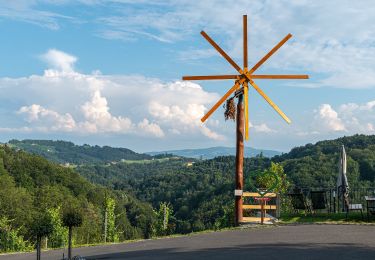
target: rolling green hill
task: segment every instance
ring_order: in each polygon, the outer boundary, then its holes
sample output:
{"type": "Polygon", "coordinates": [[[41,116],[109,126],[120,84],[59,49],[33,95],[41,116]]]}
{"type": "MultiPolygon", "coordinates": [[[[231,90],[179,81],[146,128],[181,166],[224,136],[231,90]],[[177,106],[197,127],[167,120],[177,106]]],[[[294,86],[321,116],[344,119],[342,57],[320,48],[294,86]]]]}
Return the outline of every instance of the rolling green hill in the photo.
{"type": "Polygon", "coordinates": [[[0,252],[11,251],[19,251],[32,248],[35,242],[32,231],[33,224],[42,214],[48,214],[53,217],[54,233],[48,240],[49,247],[61,247],[65,243],[67,231],[61,225],[61,216],[65,210],[73,207],[80,210],[83,215],[83,226],[74,230],[74,241],[79,244],[103,242],[104,206],[110,198],[114,206],[113,213],[117,216],[113,224],[114,234],[109,241],[149,237],[152,231],[149,227],[155,220],[153,208],[147,203],[139,201],[127,193],[106,188],[89,182],[73,170],[48,161],[42,157],[30,154],[20,150],[16,150],[6,145],[0,145],[0,252]]]}
{"type": "MultiPolygon", "coordinates": [[[[232,224],[235,156],[220,156],[209,160],[191,160],[184,158],[178,158],[162,160],[139,160],[135,163],[121,162],[109,164],[108,163],[86,164],[79,165],[74,169],[90,181],[107,187],[111,189],[131,194],[138,199],[151,204],[155,209],[163,202],[169,203],[174,212],[169,232],[185,233],[187,232],[228,226],[232,224]]],[[[290,152],[270,158],[259,156],[244,159],[245,190],[254,190],[254,173],[268,168],[272,162],[280,163],[283,167],[291,184],[291,188],[297,186],[303,188],[331,188],[335,187],[338,170],[339,153],[341,145],[345,145],[347,153],[348,167],[348,177],[351,188],[362,187],[375,187],[375,136],[355,135],[293,148],[290,152]]]]}
{"type": "MultiPolygon", "coordinates": [[[[212,159],[219,156],[234,156],[237,150],[233,147],[222,147],[218,146],[220,147],[216,147],[197,149],[192,149],[172,150],[157,152],[148,152],[146,153],[152,155],[167,154],[172,154],[189,158],[202,159],[212,159]]],[[[281,153],[273,150],[257,149],[250,147],[245,147],[244,154],[245,157],[254,157],[261,154],[266,157],[272,157],[276,155],[280,155],[281,153]]]]}
{"type": "Polygon", "coordinates": [[[71,142],[63,141],[41,140],[24,140],[20,141],[16,140],[12,140],[8,142],[9,146],[24,150],[44,157],[49,160],[60,163],[81,164],[106,163],[124,160],[150,160],[152,156],[145,154],[140,154],[125,148],[115,148],[107,146],[99,147],[101,146],[91,146],[86,144],[81,146],[75,144],[71,142]]]}
{"type": "MultiPolygon", "coordinates": [[[[134,165],[126,164],[119,164],[107,166],[100,165],[90,166],[83,165],[77,168],[78,172],[93,182],[97,182],[115,189],[130,192],[141,200],[149,202],[155,207],[161,202],[170,202],[175,214],[176,222],[176,232],[187,232],[230,225],[232,219],[235,161],[235,156],[222,156],[209,160],[199,161],[189,164],[181,160],[158,162],[134,165]]],[[[348,164],[348,177],[351,188],[362,187],[375,187],[375,136],[356,135],[333,140],[329,140],[294,148],[290,152],[270,158],[260,156],[244,159],[245,190],[254,190],[254,172],[266,169],[273,162],[280,163],[283,167],[291,184],[291,188],[295,187],[320,189],[325,188],[334,188],[336,184],[340,148],[343,143],[346,148],[348,164]]]]}

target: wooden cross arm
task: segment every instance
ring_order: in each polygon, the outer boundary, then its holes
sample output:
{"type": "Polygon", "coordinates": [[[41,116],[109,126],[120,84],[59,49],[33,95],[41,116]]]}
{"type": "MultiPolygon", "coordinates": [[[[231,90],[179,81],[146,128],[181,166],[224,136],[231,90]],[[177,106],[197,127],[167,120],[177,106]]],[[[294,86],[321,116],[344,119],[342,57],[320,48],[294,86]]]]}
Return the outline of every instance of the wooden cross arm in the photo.
{"type": "Polygon", "coordinates": [[[258,63],[253,66],[253,68],[248,72],[251,74],[256,70],[267,60],[284,44],[293,36],[290,34],[289,34],[283,38],[279,43],[260,60],[259,61],[258,63]]]}
{"type": "Polygon", "coordinates": [[[241,76],[239,75],[208,75],[206,76],[183,76],[182,79],[185,80],[215,80],[232,79],[237,79],[241,76]]]}
{"type": "Polygon", "coordinates": [[[239,88],[240,88],[241,84],[245,81],[245,78],[241,78],[243,79],[236,81],[233,87],[227,92],[221,98],[205,115],[201,118],[201,121],[202,123],[206,121],[209,116],[227,99],[231,94],[239,88]]]}
{"type": "Polygon", "coordinates": [[[271,106],[286,122],[290,124],[291,122],[291,121],[279,107],[263,92],[256,84],[251,78],[247,78],[249,79],[249,82],[260,95],[268,102],[271,106]]]}
{"type": "Polygon", "coordinates": [[[307,75],[248,75],[253,79],[309,79],[309,76],[307,75]]]}
{"type": "Polygon", "coordinates": [[[236,70],[241,74],[243,73],[242,69],[238,66],[222,48],[209,36],[203,31],[201,31],[201,35],[219,52],[236,70]]]}
{"type": "MultiPolygon", "coordinates": [[[[182,80],[216,80],[233,79],[237,79],[241,76],[239,75],[208,75],[206,76],[184,76],[183,75],[182,80]]],[[[307,79],[310,77],[307,75],[253,75],[255,74],[251,75],[248,74],[249,77],[253,79],[307,79]]]]}

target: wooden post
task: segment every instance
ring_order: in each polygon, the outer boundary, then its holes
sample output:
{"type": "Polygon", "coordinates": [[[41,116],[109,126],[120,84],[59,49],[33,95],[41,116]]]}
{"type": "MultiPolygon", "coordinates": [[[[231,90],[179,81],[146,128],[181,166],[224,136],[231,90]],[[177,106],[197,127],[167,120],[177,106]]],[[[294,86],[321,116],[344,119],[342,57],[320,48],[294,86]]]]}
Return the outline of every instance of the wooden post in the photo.
{"type": "MultiPolygon", "coordinates": [[[[235,189],[242,191],[243,189],[243,169],[244,147],[244,114],[243,97],[242,93],[238,96],[237,113],[236,122],[237,126],[236,131],[236,164],[235,185],[235,189]]],[[[242,195],[236,194],[235,199],[235,225],[238,226],[242,222],[243,216],[243,208],[242,195]]]]}
{"type": "Polygon", "coordinates": [[[37,260],[40,260],[41,258],[41,240],[42,240],[41,236],[37,236],[37,260]]]}
{"type": "Polygon", "coordinates": [[[68,233],[68,260],[72,260],[72,226],[69,226],[68,233]]]}
{"type": "Polygon", "coordinates": [[[261,225],[265,224],[264,223],[265,212],[264,208],[265,200],[262,199],[260,200],[261,204],[261,225]]]}

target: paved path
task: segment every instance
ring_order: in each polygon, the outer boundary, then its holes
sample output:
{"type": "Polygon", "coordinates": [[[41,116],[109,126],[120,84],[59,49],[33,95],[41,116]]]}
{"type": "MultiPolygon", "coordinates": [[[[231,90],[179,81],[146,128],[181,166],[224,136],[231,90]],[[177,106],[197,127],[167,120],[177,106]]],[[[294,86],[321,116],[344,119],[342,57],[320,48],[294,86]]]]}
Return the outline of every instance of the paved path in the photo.
{"type": "MultiPolygon", "coordinates": [[[[74,255],[78,254],[84,256],[88,259],[135,259],[139,260],[148,259],[227,259],[235,260],[246,259],[321,259],[375,259],[375,226],[353,225],[288,225],[286,226],[279,226],[234,230],[193,235],[181,237],[150,240],[115,245],[78,248],[73,250],[74,255]]],[[[29,259],[36,259],[34,252],[25,254],[7,255],[0,256],[0,259],[18,260],[29,259]]],[[[62,250],[42,252],[42,259],[61,259],[62,250]]]]}

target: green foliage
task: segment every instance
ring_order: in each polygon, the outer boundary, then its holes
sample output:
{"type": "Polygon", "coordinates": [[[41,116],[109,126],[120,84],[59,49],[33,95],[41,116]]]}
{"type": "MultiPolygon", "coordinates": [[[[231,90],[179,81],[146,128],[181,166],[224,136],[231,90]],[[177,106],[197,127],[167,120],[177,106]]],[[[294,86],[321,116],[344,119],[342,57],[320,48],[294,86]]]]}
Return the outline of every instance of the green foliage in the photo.
{"type": "Polygon", "coordinates": [[[107,216],[107,231],[106,229],[107,235],[107,241],[110,242],[118,242],[119,238],[119,237],[116,230],[115,221],[116,221],[115,208],[116,205],[115,200],[109,197],[106,199],[105,206],[105,213],[107,216]]]}
{"type": "Polygon", "coordinates": [[[31,231],[34,237],[39,238],[46,237],[50,235],[53,231],[54,230],[53,221],[50,215],[45,213],[42,213],[38,214],[32,223],[31,227],[31,231]]]}
{"type": "MultiPolygon", "coordinates": [[[[177,233],[187,233],[194,230],[207,229],[221,228],[233,225],[233,200],[235,161],[234,156],[223,156],[210,160],[196,161],[192,166],[188,167],[183,159],[145,164],[136,164],[97,165],[93,166],[83,165],[76,169],[91,181],[133,194],[139,199],[150,203],[157,209],[162,202],[169,202],[174,212],[169,222],[177,233]]],[[[348,170],[348,177],[351,187],[366,187],[374,185],[375,173],[375,136],[356,135],[351,137],[345,137],[334,140],[325,141],[294,148],[288,153],[270,158],[259,156],[252,158],[245,158],[244,162],[245,190],[252,191],[256,190],[255,176],[257,172],[272,172],[276,174],[279,181],[275,191],[285,193],[289,189],[297,186],[303,188],[328,188],[335,187],[337,178],[340,147],[344,144],[347,152],[348,170]]],[[[144,219],[142,224],[149,223],[144,219]]],[[[157,229],[157,223],[153,229],[157,229]]]]}
{"type": "MultiPolygon", "coordinates": [[[[17,230],[19,236],[23,236],[26,241],[31,239],[30,224],[40,212],[59,208],[63,211],[70,207],[79,208],[83,216],[82,226],[74,229],[74,238],[77,243],[94,243],[103,241],[104,211],[110,212],[109,216],[108,241],[122,241],[127,239],[142,238],[175,233],[186,233],[208,229],[217,229],[232,226],[234,218],[233,201],[235,157],[229,156],[217,157],[211,160],[197,160],[192,164],[186,164],[190,160],[182,158],[173,158],[143,162],[131,163],[122,162],[112,163],[107,162],[119,159],[113,150],[84,146],[75,147],[72,143],[48,143],[29,141],[27,149],[45,149],[43,156],[60,162],[79,163],[74,169],[63,167],[22,151],[16,151],[6,146],[0,148],[0,215],[12,220],[12,229],[17,230]],[[164,214],[165,205],[168,209],[168,214],[164,214]],[[108,152],[108,155],[96,155],[108,152]],[[114,200],[108,204],[108,198],[114,200]],[[95,184],[89,183],[84,177],[95,184]],[[155,212],[151,206],[158,209],[155,212]]],[[[344,144],[347,152],[348,172],[350,188],[375,186],[375,136],[355,135],[294,148],[288,153],[270,158],[260,156],[244,159],[245,191],[256,191],[256,173],[272,172],[277,175],[279,185],[276,190],[282,193],[287,192],[288,186],[306,188],[330,188],[336,185],[340,147],[344,144]]],[[[265,178],[257,180],[267,186],[270,180],[265,178]]]]}
{"type": "Polygon", "coordinates": [[[56,207],[58,208],[51,208],[47,210],[47,214],[50,216],[53,226],[53,231],[48,237],[48,241],[49,247],[56,248],[63,247],[67,242],[67,238],[68,232],[67,228],[63,226],[63,223],[61,217],[61,207],[56,207]]]}
{"type": "Polygon", "coordinates": [[[156,220],[157,218],[155,225],[156,233],[158,236],[167,235],[171,234],[173,231],[173,226],[169,224],[172,213],[173,215],[173,210],[170,204],[171,203],[163,202],[159,203],[159,208],[156,212],[155,210],[156,220]]]}
{"type": "Polygon", "coordinates": [[[82,225],[83,219],[82,213],[79,210],[71,208],[64,212],[63,215],[62,221],[64,226],[69,227],[78,227],[82,225]]]}
{"type": "Polygon", "coordinates": [[[271,166],[256,177],[256,182],[258,187],[264,188],[266,190],[270,190],[270,192],[282,193],[286,193],[290,185],[290,183],[287,178],[287,176],[284,172],[284,170],[281,164],[277,163],[271,162],[271,166]]]}
{"type": "MultiPolygon", "coordinates": [[[[116,217],[114,226],[115,232],[119,237],[119,242],[128,239],[143,238],[147,233],[147,222],[151,222],[153,213],[150,204],[139,201],[123,191],[116,191],[96,185],[90,183],[73,170],[50,162],[38,156],[29,154],[20,150],[15,150],[6,145],[0,147],[0,216],[11,221],[11,232],[6,234],[15,237],[21,237],[25,241],[34,241],[36,234],[48,234],[48,247],[61,247],[66,241],[66,228],[62,226],[62,212],[66,212],[71,208],[79,208],[83,218],[82,226],[73,230],[73,238],[77,244],[102,242],[103,233],[102,229],[103,223],[102,211],[106,195],[110,196],[115,202],[115,211],[116,217]],[[52,232],[47,232],[50,226],[42,221],[47,219],[39,217],[41,212],[45,212],[51,222],[52,232]]],[[[14,250],[24,250],[24,246],[14,247],[14,250]]]]}
{"type": "Polygon", "coordinates": [[[9,220],[5,217],[1,217],[0,220],[0,252],[2,252],[21,251],[30,249],[31,247],[28,242],[24,240],[23,236],[19,234],[19,229],[12,228],[11,221],[9,220]]]}

